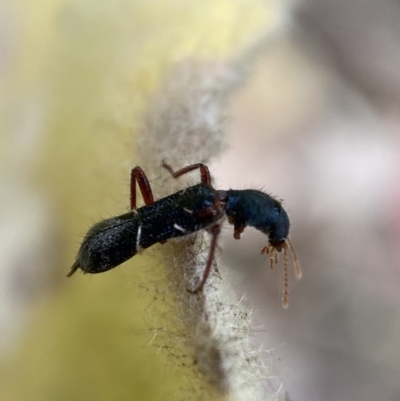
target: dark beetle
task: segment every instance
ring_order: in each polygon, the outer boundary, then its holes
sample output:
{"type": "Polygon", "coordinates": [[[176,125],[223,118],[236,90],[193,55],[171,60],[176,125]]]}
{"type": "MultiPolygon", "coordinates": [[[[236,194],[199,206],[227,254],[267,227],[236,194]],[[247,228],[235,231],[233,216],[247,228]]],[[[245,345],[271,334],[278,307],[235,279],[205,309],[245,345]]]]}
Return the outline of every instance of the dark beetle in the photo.
{"type": "Polygon", "coordinates": [[[175,172],[167,163],[162,164],[175,178],[196,169],[200,169],[201,183],[185,189],[154,202],[152,191],[146,175],[140,167],[135,167],[131,173],[131,211],[127,213],[101,221],[93,226],[85,236],[78,253],[76,260],[69,273],[68,278],[79,268],[86,273],[100,273],[114,268],[155,243],[164,243],[169,239],[184,236],[206,228],[212,235],[209,255],[202,280],[195,289],[188,291],[195,293],[201,291],[210,272],[222,223],[225,218],[234,226],[234,238],[239,239],[246,226],[252,226],[268,236],[268,243],[261,252],[269,255],[271,269],[278,263],[278,252],[284,251],[284,288],[283,303],[286,308],[288,301],[288,248],[292,253],[297,277],[301,277],[301,270],[294,250],[288,237],[290,224],[288,216],[280,202],[267,194],[257,190],[215,190],[211,184],[211,177],[207,166],[201,163],[188,166],[175,172]],[[145,206],[136,208],[136,184],[137,182],[145,202],[145,206]]]}

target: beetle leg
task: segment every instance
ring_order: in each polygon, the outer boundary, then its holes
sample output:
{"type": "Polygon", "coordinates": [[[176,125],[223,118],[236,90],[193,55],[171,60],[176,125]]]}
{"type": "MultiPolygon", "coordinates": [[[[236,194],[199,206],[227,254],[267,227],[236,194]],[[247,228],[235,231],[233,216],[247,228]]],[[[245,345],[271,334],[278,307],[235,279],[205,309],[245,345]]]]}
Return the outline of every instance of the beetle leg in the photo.
{"type": "Polygon", "coordinates": [[[211,185],[211,176],[208,168],[205,164],[201,163],[199,163],[187,166],[179,170],[175,171],[172,168],[172,167],[163,160],[162,163],[162,167],[163,167],[174,177],[172,178],[177,178],[187,173],[197,169],[200,169],[201,181],[202,184],[207,184],[211,185]]]}
{"type": "Polygon", "coordinates": [[[131,210],[135,210],[137,208],[136,197],[136,184],[137,182],[146,206],[154,202],[154,198],[152,192],[151,186],[143,170],[138,166],[137,166],[131,170],[130,193],[130,204],[131,210]]]}
{"type": "Polygon", "coordinates": [[[239,240],[241,237],[242,232],[243,234],[245,227],[246,229],[246,225],[242,224],[235,223],[234,226],[234,233],[233,235],[234,239],[239,240]]]}
{"type": "Polygon", "coordinates": [[[206,265],[201,282],[198,285],[194,290],[188,289],[188,292],[195,294],[201,292],[207,279],[208,278],[211,271],[212,266],[217,245],[217,243],[218,237],[221,231],[221,225],[219,224],[215,224],[215,225],[211,227],[210,231],[212,236],[209,253],[206,265]]]}

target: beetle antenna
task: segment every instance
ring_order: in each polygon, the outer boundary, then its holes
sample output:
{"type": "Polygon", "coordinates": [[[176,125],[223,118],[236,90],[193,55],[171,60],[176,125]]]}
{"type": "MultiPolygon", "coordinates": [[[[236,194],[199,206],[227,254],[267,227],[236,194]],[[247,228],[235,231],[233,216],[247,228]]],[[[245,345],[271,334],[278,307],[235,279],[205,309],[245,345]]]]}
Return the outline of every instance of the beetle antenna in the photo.
{"type": "Polygon", "coordinates": [[[284,263],[283,264],[283,291],[282,304],[285,309],[287,309],[289,305],[289,285],[288,264],[288,250],[286,244],[283,248],[284,263]]]}
{"type": "Polygon", "coordinates": [[[275,265],[275,260],[276,262],[275,255],[275,248],[272,248],[269,253],[270,268],[273,269],[274,269],[275,265]]]}
{"type": "Polygon", "coordinates": [[[293,257],[294,262],[294,266],[295,270],[296,278],[299,279],[302,277],[302,270],[300,264],[293,246],[289,238],[288,237],[286,241],[288,244],[293,257]]]}

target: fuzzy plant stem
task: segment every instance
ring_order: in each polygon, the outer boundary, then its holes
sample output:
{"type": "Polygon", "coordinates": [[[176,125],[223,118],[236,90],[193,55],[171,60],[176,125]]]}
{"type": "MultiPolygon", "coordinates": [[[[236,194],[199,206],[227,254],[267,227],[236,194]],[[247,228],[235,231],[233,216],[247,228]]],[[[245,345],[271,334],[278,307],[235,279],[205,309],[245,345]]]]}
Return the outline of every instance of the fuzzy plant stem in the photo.
{"type": "MultiPolygon", "coordinates": [[[[215,264],[201,294],[190,294],[186,288],[195,288],[203,273],[208,251],[210,235],[204,231],[181,239],[171,241],[159,247],[163,255],[168,283],[168,292],[174,299],[175,306],[171,312],[174,327],[182,327],[177,335],[175,331],[167,341],[171,348],[179,348],[181,353],[188,356],[188,360],[217,398],[242,401],[277,400],[283,394],[278,390],[265,390],[273,373],[271,367],[263,363],[260,350],[253,349],[248,340],[251,329],[251,312],[237,301],[226,279],[221,279],[218,271],[226,272],[229,268],[215,264]]],[[[271,39],[272,35],[270,31],[260,36],[234,58],[227,61],[201,60],[190,59],[174,67],[162,88],[155,94],[145,114],[142,127],[142,136],[139,145],[140,164],[151,178],[163,176],[168,177],[168,172],[161,170],[161,163],[164,158],[175,170],[190,164],[201,162],[207,163],[224,149],[223,124],[228,101],[233,91],[245,81],[255,61],[271,39]]],[[[156,198],[170,194],[177,190],[177,184],[181,188],[198,182],[200,177],[198,173],[177,179],[166,178],[160,187],[155,179],[153,187],[156,198]]],[[[203,389],[198,389],[195,399],[214,399],[205,396],[203,389]]],[[[160,330],[174,332],[170,328],[160,330]]]]}

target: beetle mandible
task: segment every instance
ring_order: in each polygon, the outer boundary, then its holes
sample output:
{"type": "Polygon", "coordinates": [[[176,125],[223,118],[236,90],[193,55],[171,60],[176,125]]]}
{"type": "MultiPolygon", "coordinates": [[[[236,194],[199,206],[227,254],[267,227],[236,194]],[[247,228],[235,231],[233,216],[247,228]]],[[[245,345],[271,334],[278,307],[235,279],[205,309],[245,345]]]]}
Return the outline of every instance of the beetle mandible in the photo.
{"type": "Polygon", "coordinates": [[[287,308],[289,296],[288,273],[288,250],[292,255],[296,275],[299,279],[302,273],[299,262],[289,237],[290,222],[286,212],[279,201],[262,191],[249,189],[241,190],[217,190],[213,188],[208,167],[202,163],[192,164],[175,172],[164,160],[162,166],[177,178],[196,169],[200,170],[201,182],[171,195],[155,201],[150,184],[143,170],[138,166],[131,170],[130,197],[130,212],[103,220],[93,225],[83,239],[75,261],[67,277],[72,276],[79,267],[85,273],[99,273],[107,271],[123,263],[141,251],[157,243],[165,243],[168,239],[185,236],[205,228],[211,235],[211,243],[208,257],[202,279],[195,288],[187,290],[193,294],[201,292],[210,273],[223,221],[227,218],[228,222],[234,226],[234,238],[239,240],[246,226],[252,226],[268,236],[268,244],[263,247],[260,254],[268,254],[270,267],[274,268],[279,262],[279,253],[283,250],[283,270],[284,274],[283,297],[283,306],[287,308]],[[136,205],[136,185],[139,186],[145,205],[137,209],[136,205]]]}

